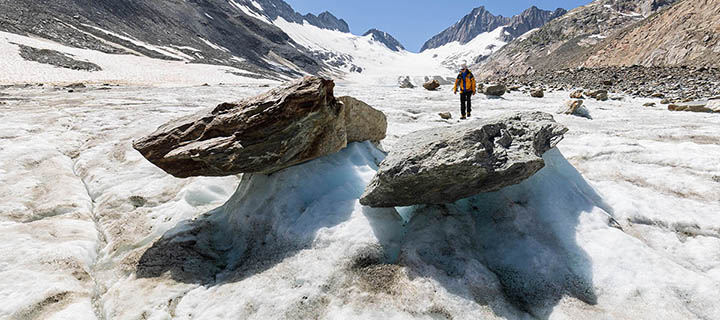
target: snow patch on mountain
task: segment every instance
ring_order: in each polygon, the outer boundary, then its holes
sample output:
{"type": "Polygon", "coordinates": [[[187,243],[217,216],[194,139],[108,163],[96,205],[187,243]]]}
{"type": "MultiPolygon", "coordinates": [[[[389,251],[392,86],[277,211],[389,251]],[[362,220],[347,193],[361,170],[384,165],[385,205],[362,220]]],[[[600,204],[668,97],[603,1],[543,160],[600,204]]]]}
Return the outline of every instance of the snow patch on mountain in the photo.
{"type": "Polygon", "coordinates": [[[175,56],[184,60],[178,61],[155,59],[143,56],[123,54],[109,54],[94,50],[74,48],[43,39],[35,38],[4,32],[0,32],[0,65],[0,83],[5,84],[28,83],[65,83],[78,82],[113,83],[160,86],[174,86],[197,85],[205,83],[249,83],[268,82],[268,80],[256,80],[257,75],[232,67],[184,62],[191,57],[172,47],[159,47],[126,37],[138,44],[163,54],[175,56]],[[27,60],[19,55],[19,45],[24,45],[32,48],[52,50],[82,62],[88,62],[98,65],[102,70],[92,72],[59,67],[52,65],[27,60]]]}
{"type": "Polygon", "coordinates": [[[429,56],[434,60],[438,61],[444,66],[452,70],[457,70],[464,63],[469,64],[478,63],[482,61],[494,52],[498,50],[508,43],[503,40],[509,34],[505,31],[505,27],[499,27],[492,31],[480,34],[470,41],[465,44],[455,41],[436,48],[424,50],[421,55],[429,56]]]}

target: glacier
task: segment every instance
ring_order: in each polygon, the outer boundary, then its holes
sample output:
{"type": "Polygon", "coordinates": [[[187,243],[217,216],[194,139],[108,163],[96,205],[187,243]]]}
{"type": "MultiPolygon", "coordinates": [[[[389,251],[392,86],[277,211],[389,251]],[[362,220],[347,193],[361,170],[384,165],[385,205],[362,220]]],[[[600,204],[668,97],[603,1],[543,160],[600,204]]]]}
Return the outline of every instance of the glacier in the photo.
{"type": "MultiPolygon", "coordinates": [[[[73,319],[210,319],[237,318],[337,319],[588,318],[661,318],[712,319],[720,315],[716,301],[720,286],[720,181],[718,117],[711,114],[677,113],[641,106],[652,99],[629,98],[607,102],[586,101],[595,120],[559,115],[555,119],[571,129],[563,142],[545,156],[547,167],[522,184],[448,205],[387,209],[362,208],[356,201],[384,155],[403,135],[419,129],[455,123],[438,118],[437,112],[450,111],[457,115],[457,102],[447,89],[432,92],[366,84],[338,83],[336,94],[357,97],[388,114],[389,135],[379,148],[369,143],[357,143],[336,154],[269,176],[248,175],[219,178],[175,179],[149,163],[130,147],[133,139],[147,134],[169,119],[197,112],[200,108],[267,90],[253,84],[166,88],[122,86],[103,91],[92,85],[72,93],[50,87],[4,87],[0,134],[0,276],[0,318],[73,319]]],[[[483,117],[524,110],[553,111],[566,100],[568,92],[556,91],[539,100],[516,91],[496,100],[477,97],[475,116],[483,117]]]]}

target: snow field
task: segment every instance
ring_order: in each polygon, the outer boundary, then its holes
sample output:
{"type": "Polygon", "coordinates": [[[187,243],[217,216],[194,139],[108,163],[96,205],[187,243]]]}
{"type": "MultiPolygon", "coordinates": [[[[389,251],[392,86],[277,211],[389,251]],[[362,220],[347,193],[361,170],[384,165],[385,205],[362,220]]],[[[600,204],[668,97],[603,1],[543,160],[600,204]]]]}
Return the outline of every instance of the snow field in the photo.
{"type": "MultiPolygon", "coordinates": [[[[716,176],[720,175],[717,162],[720,118],[709,114],[675,113],[641,106],[647,99],[602,102],[586,101],[594,120],[558,115],[555,119],[571,128],[559,148],[546,154],[547,167],[526,182],[501,191],[460,201],[444,211],[434,207],[403,208],[406,221],[395,210],[362,208],[356,201],[382,155],[369,144],[353,144],[341,152],[268,177],[247,175],[237,191],[238,177],[174,179],[153,166],[131,149],[131,142],[166,121],[224,101],[231,101],[267,90],[252,86],[214,86],[210,87],[81,89],[72,94],[50,89],[3,89],[11,97],[0,116],[5,125],[0,131],[0,167],[0,226],[3,230],[0,294],[6,303],[0,309],[0,317],[94,318],[237,318],[408,319],[438,319],[470,315],[480,318],[716,318],[720,313],[714,299],[720,288],[720,223],[716,176]],[[624,230],[609,226],[608,213],[613,214],[624,230]]],[[[335,96],[352,95],[387,113],[390,133],[382,145],[389,150],[405,132],[457,122],[459,99],[445,86],[437,91],[344,83],[337,85],[335,96]],[[450,110],[456,119],[444,122],[436,114],[450,110]]],[[[473,113],[476,118],[523,110],[555,111],[567,98],[568,92],[550,92],[541,100],[516,92],[497,100],[475,95],[473,113]]]]}

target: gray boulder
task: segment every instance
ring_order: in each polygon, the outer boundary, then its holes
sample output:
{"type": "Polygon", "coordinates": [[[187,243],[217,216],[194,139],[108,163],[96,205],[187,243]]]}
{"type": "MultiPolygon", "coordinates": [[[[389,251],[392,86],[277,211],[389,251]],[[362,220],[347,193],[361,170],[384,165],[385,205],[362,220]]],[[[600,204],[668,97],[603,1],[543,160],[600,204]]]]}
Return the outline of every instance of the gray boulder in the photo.
{"type": "Polygon", "coordinates": [[[349,96],[344,96],[337,99],[345,105],[345,125],[347,140],[348,143],[352,142],[371,141],[378,141],[382,140],[386,137],[387,129],[387,120],[386,115],[382,112],[373,108],[364,102],[349,96]]]}
{"type": "Polygon", "coordinates": [[[572,115],[582,117],[589,119],[593,119],[592,118],[589,112],[583,105],[583,100],[569,100],[556,113],[561,114],[572,115]]]}
{"type": "Polygon", "coordinates": [[[409,77],[399,78],[399,84],[400,88],[406,88],[410,89],[415,88],[415,85],[413,85],[409,77]]]}
{"type": "Polygon", "coordinates": [[[269,174],[294,165],[336,152],[346,146],[345,109],[333,95],[334,81],[316,77],[306,77],[285,84],[260,95],[234,103],[223,103],[214,108],[172,121],[162,126],[151,135],[134,142],[133,146],[148,160],[173,176],[182,178],[196,176],[224,176],[248,172],[269,174]]]}
{"type": "Polygon", "coordinates": [[[503,84],[491,84],[484,88],[485,89],[484,93],[488,96],[500,96],[504,95],[507,91],[507,87],[503,84]]]}
{"type": "Polygon", "coordinates": [[[449,203],[481,193],[496,191],[504,187],[519,183],[531,176],[544,167],[543,154],[554,147],[562,138],[567,128],[555,122],[550,114],[539,112],[524,112],[486,120],[471,121],[465,124],[419,131],[403,137],[381,164],[378,171],[360,200],[361,204],[373,207],[387,207],[449,203]]]}

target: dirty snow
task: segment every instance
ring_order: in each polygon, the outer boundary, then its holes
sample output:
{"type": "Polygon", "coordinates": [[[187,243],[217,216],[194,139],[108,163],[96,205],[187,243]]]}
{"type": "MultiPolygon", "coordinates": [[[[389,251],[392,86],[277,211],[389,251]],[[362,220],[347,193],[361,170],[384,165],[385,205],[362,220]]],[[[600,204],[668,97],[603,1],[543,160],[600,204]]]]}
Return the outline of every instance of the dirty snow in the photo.
{"type": "MultiPolygon", "coordinates": [[[[434,207],[404,208],[408,223],[392,209],[375,210],[361,207],[356,201],[383,155],[370,144],[353,144],[340,153],[271,176],[174,179],[147,162],[131,148],[131,140],[149,133],[166,121],[218,103],[266,91],[255,84],[228,86],[165,88],[115,87],[103,91],[94,86],[71,93],[50,86],[0,89],[0,122],[0,229],[0,318],[73,319],[222,319],[230,317],[248,319],[360,319],[533,318],[567,319],[646,318],[711,319],[720,317],[717,301],[720,284],[720,137],[718,115],[676,112],[642,106],[648,99],[600,102],[586,101],[594,120],[561,115],[555,117],[571,129],[562,143],[545,157],[549,166],[523,184],[458,202],[441,211],[434,207]],[[610,221],[608,213],[613,215],[623,230],[610,221]],[[238,191],[239,179],[247,180],[238,191]]],[[[390,151],[401,135],[420,129],[456,123],[439,119],[437,112],[450,111],[458,118],[457,98],[445,86],[438,92],[342,82],[335,95],[353,95],[384,111],[389,117],[389,136],[382,144],[390,151]]],[[[567,99],[568,92],[549,92],[543,100],[516,92],[497,100],[476,96],[473,115],[477,118],[524,110],[554,111],[567,99]]]]}

